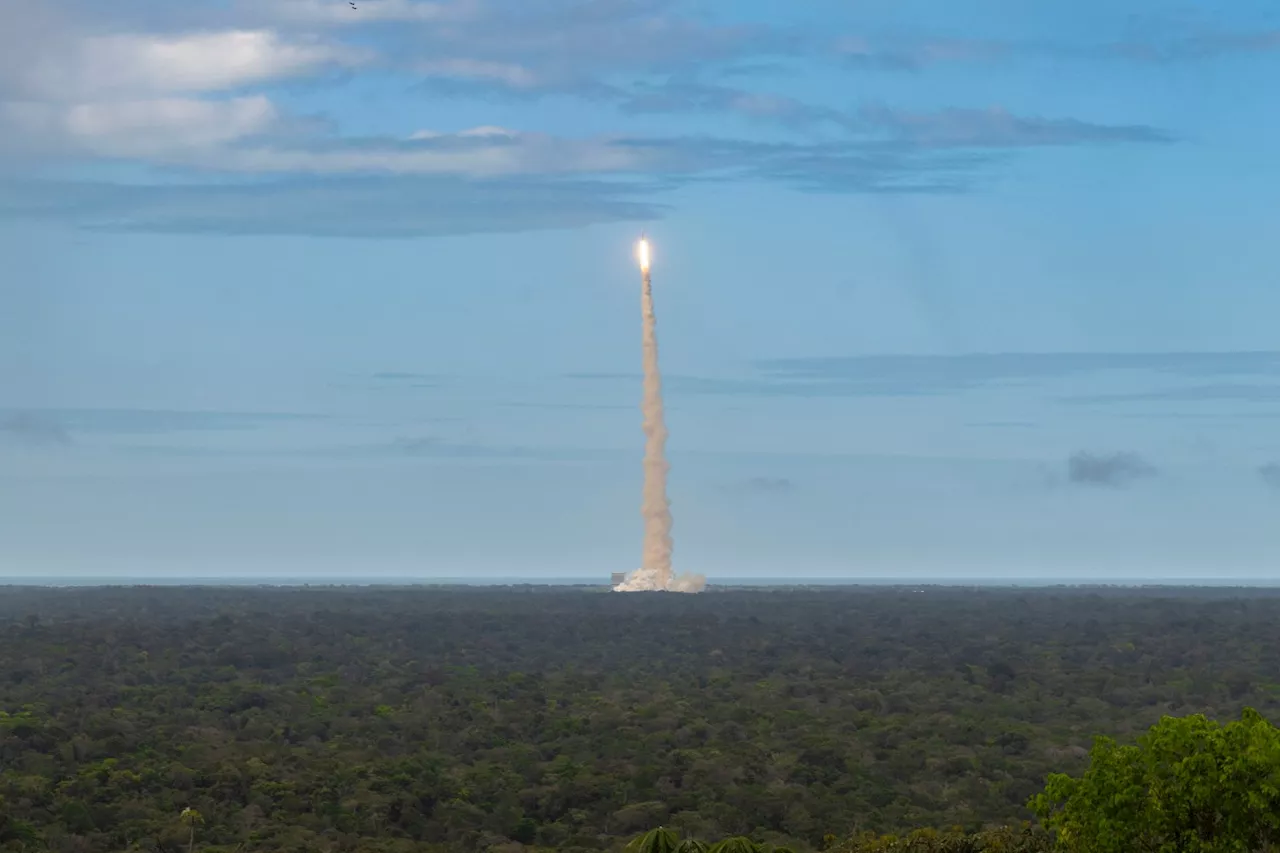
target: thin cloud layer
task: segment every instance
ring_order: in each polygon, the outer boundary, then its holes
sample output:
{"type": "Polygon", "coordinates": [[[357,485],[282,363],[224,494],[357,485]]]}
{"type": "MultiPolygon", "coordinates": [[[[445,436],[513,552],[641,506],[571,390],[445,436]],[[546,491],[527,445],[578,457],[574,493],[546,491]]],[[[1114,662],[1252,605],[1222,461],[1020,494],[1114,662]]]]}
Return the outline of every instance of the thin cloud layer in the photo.
{"type": "Polygon", "coordinates": [[[315,420],[318,416],[305,414],[131,409],[62,409],[10,410],[0,409],[0,433],[30,442],[61,444],[69,443],[73,434],[157,434],[196,431],[248,430],[273,423],[315,420]]]}
{"type": "Polygon", "coordinates": [[[653,220],[661,216],[665,208],[622,187],[595,182],[475,181],[444,177],[404,177],[400,178],[312,178],[250,185],[127,186],[90,182],[0,181],[0,216],[66,222],[82,228],[104,231],[240,235],[269,234],[349,238],[398,238],[557,229],[612,222],[653,220]]]}
{"type": "Polygon", "coordinates": [[[44,447],[69,445],[72,441],[69,432],[56,420],[38,413],[24,412],[16,412],[0,416],[0,438],[20,445],[44,447]]]}
{"type": "MultiPolygon", "coordinates": [[[[951,355],[889,355],[776,359],[757,362],[752,376],[724,378],[673,375],[664,378],[674,393],[806,397],[897,397],[950,394],[989,389],[1044,389],[1052,382],[1102,375],[1146,382],[1236,377],[1280,377],[1280,352],[1189,352],[1181,353],[1008,353],[951,355]]],[[[1102,403],[1159,400],[1229,399],[1263,401],[1279,400],[1272,385],[1194,385],[1186,388],[1128,392],[1123,394],[1057,397],[1060,403],[1102,403]],[[1240,389],[1241,393],[1206,395],[1206,388],[1240,389]],[[1273,389],[1267,394],[1258,393],[1259,388],[1273,389]]],[[[566,378],[599,381],[638,381],[632,374],[575,373],[566,378]]]]}
{"type": "MultiPolygon", "coordinates": [[[[947,392],[987,386],[1017,385],[1105,373],[1193,378],[1280,376],[1280,352],[1190,352],[1182,353],[1001,353],[948,356],[920,355],[786,359],[761,362],[758,367],[769,380],[776,383],[829,388],[834,391],[877,391],[910,394],[947,392]]],[[[1135,394],[1115,395],[1131,399],[1135,394]]]]}

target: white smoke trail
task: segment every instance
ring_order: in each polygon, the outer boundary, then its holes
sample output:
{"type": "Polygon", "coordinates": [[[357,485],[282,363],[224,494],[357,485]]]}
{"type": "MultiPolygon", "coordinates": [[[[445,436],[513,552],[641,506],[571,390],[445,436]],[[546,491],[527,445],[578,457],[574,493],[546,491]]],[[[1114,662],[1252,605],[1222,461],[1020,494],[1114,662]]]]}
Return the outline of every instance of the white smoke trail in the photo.
{"type": "Polygon", "coordinates": [[[671,531],[673,522],[667,491],[667,475],[670,468],[664,451],[668,435],[665,418],[650,272],[646,266],[643,272],[642,303],[643,347],[643,374],[642,425],[645,436],[644,475],[642,510],[645,528],[641,567],[653,570],[662,588],[667,588],[672,578],[672,563],[673,543],[671,531]]]}
{"type": "Polygon", "coordinates": [[[665,454],[668,432],[665,422],[661,375],[659,365],[655,315],[649,266],[648,243],[642,240],[640,247],[640,257],[642,272],[643,382],[642,414],[645,443],[642,513],[645,525],[641,568],[631,574],[625,582],[615,587],[615,591],[659,591],[700,592],[705,585],[705,579],[695,575],[674,576],[672,566],[673,541],[671,533],[673,522],[667,490],[667,475],[670,467],[665,454]]]}

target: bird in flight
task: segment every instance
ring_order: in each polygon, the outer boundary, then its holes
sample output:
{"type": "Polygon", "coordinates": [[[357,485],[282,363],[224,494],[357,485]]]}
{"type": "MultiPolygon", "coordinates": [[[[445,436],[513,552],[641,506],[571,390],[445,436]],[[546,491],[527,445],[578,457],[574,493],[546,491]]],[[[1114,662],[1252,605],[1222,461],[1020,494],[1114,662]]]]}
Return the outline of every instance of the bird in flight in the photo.
{"type": "Polygon", "coordinates": [[[350,7],[354,10],[358,9],[358,8],[353,0],[348,0],[349,4],[350,7]]]}

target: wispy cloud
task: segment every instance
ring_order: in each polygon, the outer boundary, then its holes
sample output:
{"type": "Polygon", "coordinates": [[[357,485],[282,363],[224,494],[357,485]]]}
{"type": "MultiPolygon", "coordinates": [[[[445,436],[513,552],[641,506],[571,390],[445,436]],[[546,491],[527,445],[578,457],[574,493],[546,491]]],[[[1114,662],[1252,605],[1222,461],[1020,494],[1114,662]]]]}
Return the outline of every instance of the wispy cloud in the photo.
{"type": "MultiPolygon", "coordinates": [[[[1048,382],[1102,374],[1148,381],[1161,376],[1185,379],[1280,376],[1280,352],[1185,352],[1181,353],[1008,353],[949,355],[888,355],[775,359],[756,362],[753,374],[740,377],[701,377],[676,374],[666,378],[675,393],[818,397],[825,396],[912,396],[955,393],[979,389],[1042,387],[1048,382]]],[[[1107,402],[1151,398],[1145,391],[1107,396],[1067,396],[1058,399],[1073,402],[1107,402]]],[[[575,373],[566,378],[602,381],[638,381],[632,374],[575,373]]],[[[1184,399],[1198,399],[1194,386],[1184,399]]],[[[1251,399],[1242,394],[1233,399],[1251,399]]],[[[1271,387],[1251,385],[1242,388],[1271,387]]]]}
{"type": "Polygon", "coordinates": [[[0,104],[0,126],[12,129],[9,146],[25,143],[29,151],[141,160],[152,164],[251,175],[421,174],[478,177],[537,177],[582,176],[653,179],[657,178],[756,177],[807,187],[869,191],[937,189],[971,176],[1001,153],[1022,147],[1107,141],[1153,142],[1165,139],[1158,130],[1136,127],[1115,127],[1068,120],[1022,119],[997,110],[907,115],[879,109],[848,120],[867,131],[855,138],[825,142],[770,142],[702,136],[664,137],[604,136],[574,138],[488,127],[452,132],[421,130],[405,138],[346,138],[306,132],[307,122],[281,114],[265,96],[254,95],[216,101],[177,98],[94,105],[0,104]]]}
{"type": "Polygon", "coordinates": [[[1009,429],[1020,430],[1037,429],[1039,424],[1032,421],[1017,421],[1010,420],[1006,421],[979,421],[966,423],[965,426],[975,428],[1002,429],[1009,429]]]}
{"type": "Polygon", "coordinates": [[[1074,41],[1047,39],[1020,40],[940,37],[926,34],[905,35],[889,38],[874,38],[852,34],[835,36],[818,42],[821,52],[854,69],[879,71],[918,72],[937,66],[964,64],[993,64],[1048,57],[1058,60],[1086,62],[1112,60],[1137,63],[1168,64],[1204,61],[1235,55],[1280,53],[1280,30],[1265,26],[1250,30],[1225,31],[1206,25],[1165,23],[1160,26],[1150,26],[1147,31],[1110,39],[1104,38],[1092,41],[1074,41]]]}
{"type": "Polygon", "coordinates": [[[812,105],[784,95],[755,92],[724,85],[712,84],[692,79],[668,79],[662,82],[640,83],[627,92],[619,92],[619,106],[624,112],[638,114],[667,113],[700,113],[716,112],[733,113],[757,120],[795,126],[810,126],[816,124],[828,124],[852,130],[856,125],[856,119],[846,112],[812,105]]]}
{"type": "Polygon", "coordinates": [[[571,228],[600,223],[658,219],[666,209],[629,187],[599,182],[553,182],[528,180],[476,181],[447,177],[365,178],[301,178],[264,184],[128,186],[87,182],[0,181],[0,216],[68,222],[82,228],[107,231],[245,235],[278,234],[360,238],[395,238],[571,228]]]}
{"type": "Polygon", "coordinates": [[[1180,388],[1166,388],[1148,391],[1106,394],[1074,395],[1061,398],[1066,402],[1081,404],[1117,404],[1159,402],[1200,402],[1223,401],[1280,402],[1280,384],[1238,383],[1219,383],[1215,384],[1203,384],[1180,388]]]}
{"type": "Polygon", "coordinates": [[[986,62],[1008,58],[1019,51],[1019,45],[999,40],[981,39],[944,38],[925,36],[874,39],[854,34],[843,34],[827,39],[823,42],[824,52],[849,67],[862,70],[905,71],[917,71],[930,66],[948,63],[986,62]]]}
{"type": "Polygon", "coordinates": [[[1017,115],[1000,108],[951,108],[927,112],[900,111],[883,104],[867,105],[851,111],[810,104],[786,95],[748,90],[689,79],[670,79],[662,83],[646,83],[619,97],[621,110],[632,113],[731,113],[756,121],[797,128],[832,127],[867,142],[893,143],[932,148],[1016,148],[1121,142],[1140,143],[1167,142],[1173,139],[1166,131],[1143,125],[1108,125],[1075,119],[1017,115]]]}
{"type": "Polygon", "coordinates": [[[124,409],[62,409],[12,410],[0,409],[0,432],[30,440],[40,438],[46,443],[67,443],[73,434],[88,433],[113,434],[152,434],[194,431],[217,431],[254,429],[269,423],[319,420],[322,416],[306,414],[280,413],[124,409]]]}
{"type": "Polygon", "coordinates": [[[1151,143],[1172,141],[1172,136],[1159,129],[1142,125],[1105,125],[1080,120],[1017,116],[1001,108],[977,109],[952,108],[928,113],[914,113],[877,106],[862,109],[860,116],[866,124],[892,132],[893,137],[926,147],[1013,148],[1117,142],[1151,143]]]}
{"type": "Polygon", "coordinates": [[[751,179],[780,182],[804,191],[886,193],[948,193],[968,190],[992,157],[980,154],[873,150],[842,144],[782,144],[699,137],[597,140],[561,146],[557,140],[455,135],[394,142],[345,142],[295,149],[194,147],[157,152],[163,162],[234,166],[275,180],[130,185],[84,182],[7,181],[0,184],[0,215],[69,221],[82,227],[113,230],[239,234],[308,234],[330,236],[416,236],[574,227],[601,222],[653,220],[665,211],[653,194],[689,181],[751,179]],[[406,176],[391,181],[377,174],[398,171],[406,176]],[[308,176],[279,176],[279,172],[311,172],[308,176]]]}
{"type": "Polygon", "coordinates": [[[416,69],[434,84],[464,85],[525,96],[560,93],[599,98],[615,90],[619,83],[646,74],[664,74],[745,59],[799,55],[807,41],[801,34],[774,27],[743,23],[715,23],[683,13],[678,3],[625,0],[564,0],[532,3],[493,0],[454,5],[467,8],[445,27],[422,27],[407,35],[404,42],[407,55],[433,57],[428,63],[416,63],[416,69]]]}
{"type": "Polygon", "coordinates": [[[1131,452],[1103,453],[1093,453],[1081,451],[1073,454],[1067,459],[1067,475],[1069,482],[1081,485],[1092,486],[1118,487],[1156,474],[1156,468],[1139,455],[1131,452]]]}
{"type": "Polygon", "coordinates": [[[789,478],[761,476],[756,476],[739,483],[739,490],[752,493],[779,494],[789,493],[795,489],[795,483],[789,478]]]}
{"type": "MultiPolygon", "coordinates": [[[[505,446],[450,441],[439,436],[426,435],[422,436],[401,436],[388,441],[309,449],[296,451],[292,455],[333,458],[371,458],[434,459],[460,459],[559,462],[587,461],[611,458],[618,454],[612,452],[573,448],[505,446]]],[[[274,456],[290,454],[271,453],[274,456]]]]}
{"type": "Polygon", "coordinates": [[[65,446],[71,443],[70,433],[56,420],[44,414],[27,412],[16,412],[7,414],[0,414],[0,437],[22,445],[46,447],[55,446],[65,446]]]}
{"type": "Polygon", "coordinates": [[[1184,378],[1234,376],[1280,375],[1280,352],[1186,352],[1182,353],[1004,353],[945,356],[881,356],[783,359],[762,362],[758,365],[764,375],[777,382],[825,385],[838,389],[906,393],[933,393],[1002,384],[1019,384],[1103,373],[1150,374],[1184,378]]]}
{"type": "Polygon", "coordinates": [[[1153,63],[1169,63],[1207,60],[1224,56],[1243,54],[1264,54],[1280,52],[1280,29],[1262,29],[1254,31],[1225,32],[1205,29],[1201,31],[1150,40],[1130,39],[1105,45],[1099,52],[1116,58],[1153,63]]]}
{"type": "Polygon", "coordinates": [[[1272,462],[1258,466],[1257,472],[1264,484],[1275,490],[1280,491],[1280,463],[1272,462]]]}
{"type": "Polygon", "coordinates": [[[385,371],[372,374],[372,379],[395,384],[406,383],[414,387],[435,387],[441,384],[444,378],[438,374],[398,371],[385,371]]]}

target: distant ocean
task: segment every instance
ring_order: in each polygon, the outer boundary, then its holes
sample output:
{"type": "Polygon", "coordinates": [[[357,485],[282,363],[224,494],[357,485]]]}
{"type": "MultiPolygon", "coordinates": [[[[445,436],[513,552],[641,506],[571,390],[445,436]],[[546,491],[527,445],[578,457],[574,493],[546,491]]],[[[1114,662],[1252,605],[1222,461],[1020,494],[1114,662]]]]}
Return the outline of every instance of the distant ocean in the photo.
{"type": "MultiPolygon", "coordinates": [[[[474,587],[527,586],[599,587],[608,585],[607,579],[590,577],[475,577],[465,578],[400,576],[383,578],[327,576],[239,577],[134,577],[118,576],[96,577],[0,577],[0,586],[86,587],[105,586],[209,586],[232,587],[281,586],[343,586],[360,587],[383,586],[470,586],[474,587]]],[[[1159,579],[1151,578],[1120,579],[1116,578],[929,578],[904,576],[895,578],[824,578],[708,577],[711,587],[761,587],[864,586],[1028,588],[1065,587],[1200,587],[1280,588],[1280,579],[1182,578],[1159,579]]]]}

